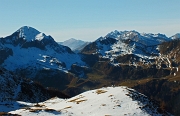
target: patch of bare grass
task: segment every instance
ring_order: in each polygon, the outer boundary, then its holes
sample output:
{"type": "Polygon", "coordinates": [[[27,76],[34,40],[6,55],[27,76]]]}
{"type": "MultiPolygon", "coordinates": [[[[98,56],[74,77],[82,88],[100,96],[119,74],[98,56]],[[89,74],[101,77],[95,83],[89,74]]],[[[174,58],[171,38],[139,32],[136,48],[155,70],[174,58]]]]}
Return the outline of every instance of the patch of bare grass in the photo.
{"type": "Polygon", "coordinates": [[[68,106],[63,109],[66,109],[73,108],[71,107],[73,106],[68,106]]]}
{"type": "Polygon", "coordinates": [[[42,108],[39,108],[35,109],[29,109],[29,112],[37,112],[42,110],[42,108]]]}
{"type": "Polygon", "coordinates": [[[106,93],[108,91],[102,90],[96,90],[96,93],[99,94],[106,93]]]}
{"type": "Polygon", "coordinates": [[[87,101],[87,99],[83,99],[85,100],[79,100],[75,102],[78,104],[82,102],[87,101]]]}
{"type": "Polygon", "coordinates": [[[57,110],[47,108],[45,109],[44,110],[44,111],[48,112],[52,112],[57,110]]]}
{"type": "Polygon", "coordinates": [[[87,101],[87,99],[85,99],[79,100],[85,96],[81,96],[78,98],[76,98],[69,101],[69,102],[73,102],[78,104],[82,102],[87,101]]]}
{"type": "Polygon", "coordinates": [[[35,107],[44,107],[46,105],[42,104],[38,104],[38,103],[33,106],[35,107]]]}
{"type": "Polygon", "coordinates": [[[79,98],[76,98],[69,101],[67,102],[73,102],[78,104],[82,102],[87,101],[87,99],[80,99],[85,97],[84,96],[80,96],[79,98]]]}
{"type": "Polygon", "coordinates": [[[106,104],[101,104],[101,106],[106,106],[106,104]]]}
{"type": "Polygon", "coordinates": [[[22,115],[8,113],[6,112],[0,112],[0,116],[20,116],[22,115]]]}
{"type": "Polygon", "coordinates": [[[76,98],[69,101],[70,102],[75,102],[81,98],[76,98]]]}
{"type": "Polygon", "coordinates": [[[29,109],[29,112],[38,112],[43,110],[47,112],[52,112],[57,110],[46,108],[37,108],[35,109],[29,109]]]}
{"type": "Polygon", "coordinates": [[[109,97],[113,97],[115,95],[110,94],[112,95],[107,96],[109,97]]]}

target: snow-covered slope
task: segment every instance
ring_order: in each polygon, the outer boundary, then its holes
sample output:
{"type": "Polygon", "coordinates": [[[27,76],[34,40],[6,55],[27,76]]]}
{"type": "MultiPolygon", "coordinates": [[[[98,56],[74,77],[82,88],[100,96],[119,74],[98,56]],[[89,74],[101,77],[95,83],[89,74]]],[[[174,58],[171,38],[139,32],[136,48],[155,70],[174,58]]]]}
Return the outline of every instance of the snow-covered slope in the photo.
{"type": "Polygon", "coordinates": [[[23,102],[18,102],[27,106],[18,110],[12,111],[9,113],[15,114],[19,114],[24,116],[43,115],[48,115],[46,116],[54,115],[58,115],[65,116],[69,115],[76,116],[120,116],[127,115],[132,116],[130,115],[137,116],[159,116],[163,115],[158,112],[158,108],[156,104],[148,99],[147,97],[139,93],[134,90],[124,87],[106,87],[108,88],[104,88],[88,91],[69,99],[52,98],[52,99],[36,104],[27,103],[23,102]]]}
{"type": "Polygon", "coordinates": [[[89,42],[81,41],[83,40],[79,40],[72,38],[63,42],[59,42],[59,44],[66,46],[67,46],[72,49],[70,50],[74,50],[73,51],[77,49],[77,48],[81,48],[81,46],[83,46],[89,42]]]}
{"type": "Polygon", "coordinates": [[[31,27],[25,26],[19,29],[11,35],[4,38],[0,38],[0,53],[2,53],[4,57],[0,58],[0,65],[5,68],[12,71],[19,69],[31,68],[32,71],[39,69],[56,69],[61,70],[66,72],[70,69],[72,64],[75,64],[83,66],[86,65],[81,59],[81,56],[72,52],[68,47],[60,45],[54,41],[54,40],[51,36],[47,36],[43,33],[42,33],[31,27]]]}

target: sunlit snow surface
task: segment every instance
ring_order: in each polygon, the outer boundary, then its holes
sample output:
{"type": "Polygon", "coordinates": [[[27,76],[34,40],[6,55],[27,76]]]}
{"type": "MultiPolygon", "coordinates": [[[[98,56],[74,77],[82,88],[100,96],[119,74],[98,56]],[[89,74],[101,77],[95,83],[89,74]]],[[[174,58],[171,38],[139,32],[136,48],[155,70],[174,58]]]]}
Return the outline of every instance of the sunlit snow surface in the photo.
{"type": "Polygon", "coordinates": [[[27,106],[19,109],[19,110],[12,111],[9,113],[15,114],[19,114],[24,116],[28,116],[42,115],[46,116],[55,115],[67,116],[71,115],[72,116],[104,116],[108,115],[113,116],[120,116],[124,115],[135,116],[151,116],[149,115],[157,116],[161,116],[161,114],[157,113],[157,107],[153,107],[152,104],[148,103],[149,102],[144,95],[138,93],[133,90],[129,89],[125,87],[106,87],[108,88],[104,88],[88,91],[69,99],[67,99],[53,98],[44,102],[38,103],[38,107],[33,106],[37,104],[35,104],[22,102],[18,102],[19,104],[23,104],[27,106]],[[138,96],[138,100],[132,99],[132,95],[138,96]],[[146,107],[147,105],[151,105],[150,107],[152,107],[151,109],[146,107]]]}

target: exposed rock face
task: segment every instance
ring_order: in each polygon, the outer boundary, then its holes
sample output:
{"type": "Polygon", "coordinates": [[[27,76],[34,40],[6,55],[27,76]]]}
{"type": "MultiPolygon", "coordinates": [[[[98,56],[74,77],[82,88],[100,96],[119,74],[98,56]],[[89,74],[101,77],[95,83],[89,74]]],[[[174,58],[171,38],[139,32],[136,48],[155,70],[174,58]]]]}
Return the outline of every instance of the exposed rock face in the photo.
{"type": "Polygon", "coordinates": [[[154,80],[147,82],[147,83],[135,86],[134,89],[138,90],[138,91],[143,93],[148,96],[148,97],[157,101],[159,101],[160,104],[162,109],[173,113],[173,114],[178,116],[180,113],[179,111],[180,103],[179,97],[180,95],[179,82],[170,81],[166,79],[162,79],[164,80],[154,80]]]}
{"type": "Polygon", "coordinates": [[[13,55],[13,53],[12,49],[8,48],[1,47],[0,52],[1,55],[0,60],[0,64],[2,64],[8,57],[13,55]]]}
{"type": "Polygon", "coordinates": [[[37,83],[27,79],[23,78],[20,77],[13,74],[13,73],[2,68],[0,68],[0,100],[1,102],[8,101],[20,101],[33,102],[37,102],[44,101],[51,98],[52,97],[58,96],[63,98],[67,98],[68,96],[56,90],[51,89],[47,89],[45,88],[41,85],[37,83]]]}

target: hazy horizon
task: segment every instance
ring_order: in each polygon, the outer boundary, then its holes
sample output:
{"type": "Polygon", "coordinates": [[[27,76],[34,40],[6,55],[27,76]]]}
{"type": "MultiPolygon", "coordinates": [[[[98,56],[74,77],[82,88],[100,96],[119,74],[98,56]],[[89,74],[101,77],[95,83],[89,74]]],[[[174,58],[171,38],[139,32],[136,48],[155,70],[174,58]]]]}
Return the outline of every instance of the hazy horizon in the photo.
{"type": "Polygon", "coordinates": [[[71,0],[61,1],[54,1],[40,0],[36,1],[34,0],[28,1],[18,0],[14,1],[6,0],[2,0],[0,6],[1,21],[0,26],[0,37],[4,37],[10,35],[18,29],[23,26],[29,26],[33,27],[47,35],[51,35],[55,40],[59,42],[64,41],[68,39],[73,38],[86,41],[93,41],[100,37],[100,36],[104,36],[108,33],[115,30],[121,31],[128,30],[135,30],[141,33],[161,33],[166,35],[169,37],[175,34],[180,32],[180,12],[179,7],[180,1],[176,0],[163,0],[155,1],[157,0],[146,1],[140,0],[136,1],[126,0],[127,1],[119,0],[111,0],[113,1],[105,0],[101,0],[97,1],[93,0],[89,1],[77,0],[69,1],[71,0]]]}

